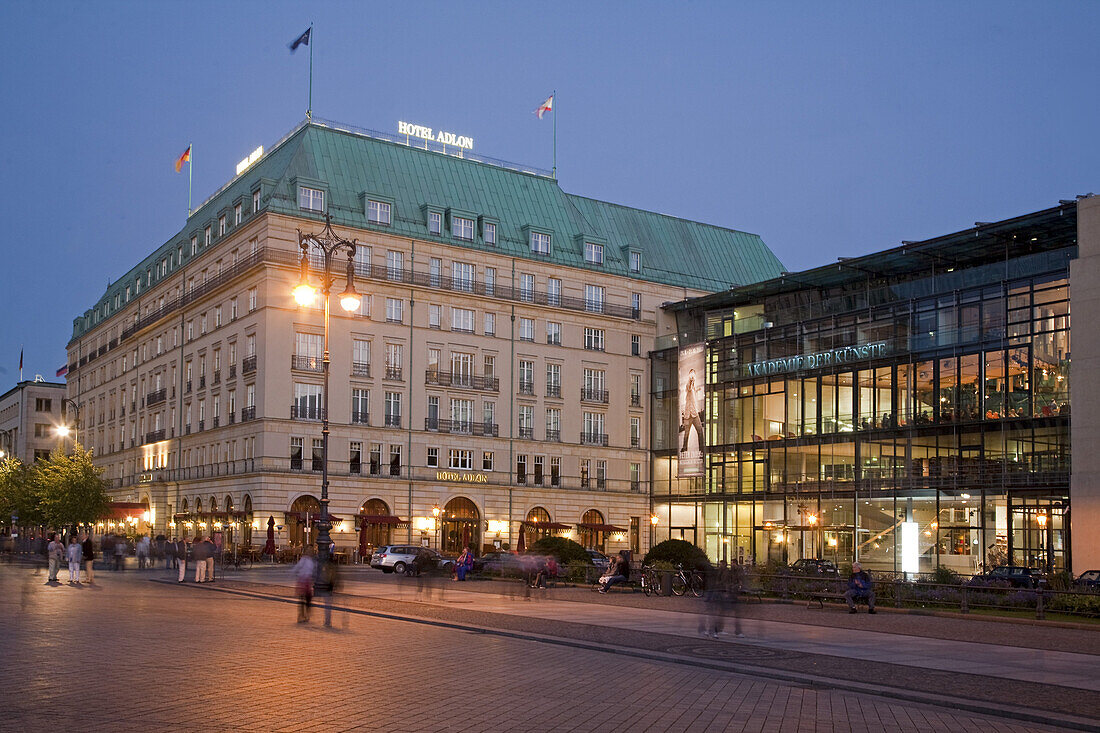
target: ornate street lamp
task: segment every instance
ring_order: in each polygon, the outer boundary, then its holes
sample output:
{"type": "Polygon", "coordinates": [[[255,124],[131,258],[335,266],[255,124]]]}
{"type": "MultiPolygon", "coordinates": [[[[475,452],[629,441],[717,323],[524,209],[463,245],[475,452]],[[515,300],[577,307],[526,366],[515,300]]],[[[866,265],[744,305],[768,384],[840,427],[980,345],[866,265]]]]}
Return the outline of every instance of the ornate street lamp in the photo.
{"type": "Polygon", "coordinates": [[[73,435],[73,440],[74,446],[79,444],[78,436],[79,422],[79,404],[71,398],[62,398],[63,410],[66,405],[71,405],[74,411],[74,418],[72,429],[67,424],[63,423],[54,428],[55,434],[61,439],[68,437],[71,431],[73,435]]]}
{"type": "Polygon", "coordinates": [[[316,540],[320,562],[326,561],[331,550],[328,487],[328,454],[329,423],[328,416],[329,390],[329,332],[330,310],[329,298],[334,279],[331,266],[334,258],[343,251],[347,253],[346,284],[344,291],[339,294],[341,308],[350,313],[360,308],[361,298],[354,288],[354,259],[357,243],[341,238],[332,229],[330,215],[326,214],[324,229],[318,234],[305,234],[298,230],[301,253],[299,282],[292,292],[296,302],[304,306],[312,305],[316,299],[318,290],[309,282],[309,256],[311,248],[318,249],[323,256],[320,289],[324,312],[323,381],[321,420],[322,424],[322,478],[320,504],[320,518],[316,540]]]}

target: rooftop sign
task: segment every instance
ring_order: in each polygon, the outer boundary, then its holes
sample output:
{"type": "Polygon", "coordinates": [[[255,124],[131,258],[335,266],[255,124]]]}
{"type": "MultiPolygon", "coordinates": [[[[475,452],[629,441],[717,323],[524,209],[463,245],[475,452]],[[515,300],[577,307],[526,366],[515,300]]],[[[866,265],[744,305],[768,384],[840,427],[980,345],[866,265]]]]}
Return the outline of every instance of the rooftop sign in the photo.
{"type": "Polygon", "coordinates": [[[464,149],[471,150],[474,146],[472,137],[457,135],[451,132],[436,131],[432,128],[399,121],[398,126],[399,134],[449,145],[464,149]]]}
{"type": "Polygon", "coordinates": [[[887,341],[838,348],[812,354],[780,358],[756,362],[745,365],[747,376],[765,376],[808,369],[822,368],[881,357],[887,353],[887,341]]]}
{"type": "Polygon", "coordinates": [[[236,174],[239,175],[257,161],[263,154],[263,146],[259,146],[248,156],[239,162],[236,167],[236,174]]]}

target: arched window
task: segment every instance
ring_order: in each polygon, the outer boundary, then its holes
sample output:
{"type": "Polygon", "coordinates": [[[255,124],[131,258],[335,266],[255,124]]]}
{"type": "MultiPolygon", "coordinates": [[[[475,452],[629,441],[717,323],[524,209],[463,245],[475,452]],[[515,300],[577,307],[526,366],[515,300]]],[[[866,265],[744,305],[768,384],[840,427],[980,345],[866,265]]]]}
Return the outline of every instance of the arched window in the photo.
{"type": "Polygon", "coordinates": [[[320,503],[318,499],[310,495],[302,495],[294,501],[289,512],[286,513],[288,534],[290,544],[294,546],[305,546],[312,542],[311,534],[306,528],[312,529],[309,525],[320,513],[320,503]]]}
{"type": "Polygon", "coordinates": [[[545,537],[551,536],[552,531],[548,525],[552,521],[549,512],[540,505],[531,509],[526,516],[526,522],[523,529],[525,533],[525,540],[528,545],[545,537]]]}
{"type": "Polygon", "coordinates": [[[245,515],[242,520],[242,542],[247,545],[251,545],[252,541],[252,522],[254,521],[251,496],[246,494],[243,499],[243,511],[245,515]]]}
{"type": "Polygon", "coordinates": [[[360,509],[360,514],[366,517],[360,517],[360,552],[364,557],[372,552],[375,548],[390,544],[391,540],[393,525],[371,520],[372,517],[389,517],[390,509],[382,499],[374,498],[366,501],[360,509]]]}
{"type": "Polygon", "coordinates": [[[443,551],[449,553],[460,553],[466,545],[476,554],[480,554],[481,534],[481,523],[480,514],[475,504],[469,499],[465,497],[456,497],[447,503],[443,510],[441,518],[442,522],[443,551]]]}
{"type": "Polygon", "coordinates": [[[601,529],[605,524],[604,516],[598,510],[590,509],[584,513],[580,526],[580,543],[587,549],[594,549],[604,552],[606,547],[606,532],[601,529]]]}

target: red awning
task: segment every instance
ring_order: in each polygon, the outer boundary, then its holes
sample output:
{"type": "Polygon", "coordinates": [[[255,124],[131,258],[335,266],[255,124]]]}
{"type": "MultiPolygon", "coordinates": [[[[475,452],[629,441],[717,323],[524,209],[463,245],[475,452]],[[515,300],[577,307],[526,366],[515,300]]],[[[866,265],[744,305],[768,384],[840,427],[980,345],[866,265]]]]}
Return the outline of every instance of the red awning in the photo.
{"type": "Polygon", "coordinates": [[[361,524],[374,525],[407,525],[409,522],[393,515],[371,515],[359,514],[357,516],[361,524]]]}
{"type": "Polygon", "coordinates": [[[149,508],[146,504],[126,502],[113,502],[108,505],[105,518],[115,520],[133,517],[140,519],[144,513],[149,512],[149,508]]]}
{"type": "MultiPolygon", "coordinates": [[[[298,512],[288,511],[283,513],[287,519],[294,519],[300,522],[304,522],[307,513],[303,512],[298,512]]],[[[320,521],[320,514],[310,512],[309,515],[311,523],[315,523],[320,521]]],[[[340,517],[330,513],[328,518],[330,522],[335,522],[342,521],[340,517]]]]}
{"type": "Polygon", "coordinates": [[[588,530],[611,533],[624,533],[628,530],[612,525],[596,523],[578,523],[576,527],[581,530],[588,530]]]}
{"type": "Polygon", "coordinates": [[[558,522],[521,521],[521,524],[525,526],[537,529],[560,530],[565,530],[572,529],[572,525],[558,522]]]}

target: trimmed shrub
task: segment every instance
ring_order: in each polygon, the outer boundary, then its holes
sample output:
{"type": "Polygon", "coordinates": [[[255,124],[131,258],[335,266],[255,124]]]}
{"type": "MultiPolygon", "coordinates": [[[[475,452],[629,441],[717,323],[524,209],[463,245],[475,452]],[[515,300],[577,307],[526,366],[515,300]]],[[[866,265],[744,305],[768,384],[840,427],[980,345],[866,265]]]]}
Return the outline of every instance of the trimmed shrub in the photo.
{"type": "Polygon", "coordinates": [[[644,557],[643,564],[648,565],[659,562],[669,563],[673,565],[683,564],[685,568],[690,568],[702,571],[710,570],[712,566],[705,553],[699,548],[685,540],[671,539],[655,545],[644,557]]]}
{"type": "Polygon", "coordinates": [[[560,537],[545,537],[531,544],[528,550],[529,554],[554,555],[560,565],[592,565],[591,559],[584,547],[575,541],[560,537]]]}

